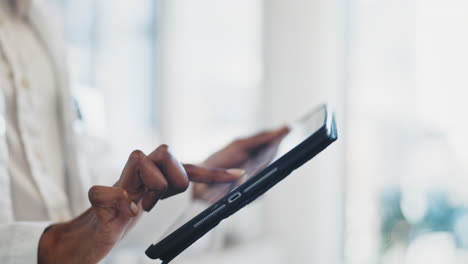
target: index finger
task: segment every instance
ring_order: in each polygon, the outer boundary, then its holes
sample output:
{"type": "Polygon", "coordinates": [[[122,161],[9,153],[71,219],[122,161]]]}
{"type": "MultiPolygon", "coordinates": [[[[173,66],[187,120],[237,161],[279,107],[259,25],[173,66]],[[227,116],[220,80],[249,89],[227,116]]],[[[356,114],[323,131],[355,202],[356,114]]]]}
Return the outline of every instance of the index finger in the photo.
{"type": "Polygon", "coordinates": [[[207,168],[190,164],[183,164],[184,167],[190,180],[194,182],[205,183],[211,184],[212,183],[224,183],[233,182],[237,180],[244,175],[245,171],[241,169],[231,168],[233,169],[207,168]]]}

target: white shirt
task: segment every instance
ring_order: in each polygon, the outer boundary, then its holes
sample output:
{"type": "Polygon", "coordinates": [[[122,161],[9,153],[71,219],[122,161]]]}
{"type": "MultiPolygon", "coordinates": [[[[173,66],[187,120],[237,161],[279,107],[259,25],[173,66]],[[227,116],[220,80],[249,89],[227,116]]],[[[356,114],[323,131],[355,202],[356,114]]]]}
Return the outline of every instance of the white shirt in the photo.
{"type": "MultiPolygon", "coordinates": [[[[54,20],[54,15],[48,11],[49,7],[43,0],[15,0],[19,8],[9,14],[20,15],[30,23],[32,32],[37,32],[37,36],[31,35],[26,28],[22,34],[33,39],[24,43],[17,39],[16,32],[12,33],[11,17],[4,14],[10,11],[11,0],[0,0],[1,10],[5,12],[0,15],[0,51],[1,55],[0,90],[0,264],[20,264],[37,263],[37,254],[39,241],[45,228],[50,225],[50,221],[28,221],[19,218],[33,217],[35,219],[63,219],[68,217],[67,211],[71,211],[75,217],[89,206],[86,191],[90,186],[90,175],[85,162],[78,156],[78,143],[72,129],[74,120],[65,64],[65,47],[63,39],[57,27],[61,24],[54,20]],[[60,208],[65,204],[54,190],[62,184],[50,185],[52,178],[45,170],[47,162],[43,162],[36,157],[33,150],[50,148],[36,144],[38,138],[32,133],[35,128],[34,119],[29,117],[37,107],[30,103],[31,96],[38,96],[38,90],[26,93],[21,87],[37,87],[29,78],[45,83],[51,81],[42,79],[44,76],[30,77],[37,72],[28,66],[36,59],[43,60],[45,64],[41,67],[53,67],[54,73],[51,89],[56,89],[60,97],[59,103],[60,123],[58,124],[63,135],[65,165],[66,174],[63,178],[67,187],[62,193],[66,191],[69,202],[68,208],[60,208]],[[26,159],[26,168],[30,170],[29,176],[24,174],[16,179],[9,160],[17,160],[18,156],[26,159]],[[7,139],[6,122],[12,122],[10,104],[12,93],[8,94],[9,89],[15,92],[14,99],[16,103],[17,129],[10,132],[7,139]],[[32,44],[35,51],[47,55],[41,58],[33,57],[25,60],[29,51],[18,51],[28,47],[32,44]],[[20,195],[30,201],[35,200],[32,204],[18,200],[14,196],[19,194],[19,191],[27,191],[20,195]],[[13,140],[15,136],[20,139],[23,150],[15,147],[13,140]],[[42,211],[35,217],[27,211],[35,212],[42,211]],[[16,149],[9,151],[9,145],[16,149]],[[10,158],[10,154],[17,157],[10,158]]],[[[51,69],[39,69],[38,71],[48,71],[51,69]]],[[[16,164],[24,164],[22,160],[16,164]]]]}
{"type": "MultiPolygon", "coordinates": [[[[0,85],[5,95],[6,109],[6,133],[9,157],[8,168],[11,178],[11,187],[14,215],[16,221],[65,221],[71,217],[66,192],[65,173],[63,151],[63,140],[59,126],[60,122],[58,108],[59,98],[50,57],[34,30],[25,17],[10,10],[12,6],[3,0],[0,4],[0,15],[3,19],[1,25],[7,46],[16,48],[10,52],[14,52],[19,66],[23,73],[21,87],[16,87],[13,81],[14,73],[6,57],[2,55],[0,59],[0,85]],[[39,162],[41,177],[48,182],[44,187],[46,192],[53,194],[54,198],[53,214],[48,211],[44,204],[44,199],[32,176],[29,160],[31,156],[39,162]],[[27,109],[20,109],[18,102],[26,101],[27,109]],[[27,142],[24,133],[29,133],[31,140],[27,142]],[[23,126],[20,125],[19,120],[23,121],[23,126]]],[[[5,50],[0,46],[0,51],[5,55],[5,50]]]]}
{"type": "MultiPolygon", "coordinates": [[[[67,218],[70,211],[74,217],[80,214],[90,206],[87,196],[87,191],[98,176],[111,175],[116,180],[120,174],[121,164],[118,171],[109,171],[113,166],[106,166],[106,155],[88,152],[95,151],[95,145],[89,146],[86,136],[73,129],[77,114],[73,112],[65,59],[65,43],[58,27],[63,24],[54,15],[46,1],[38,0],[0,0],[1,5],[15,1],[20,1],[20,10],[14,14],[22,16],[24,22],[13,21],[13,17],[0,14],[0,162],[0,264],[24,264],[37,263],[37,253],[39,241],[44,230],[49,224],[67,218]],[[11,160],[18,160],[17,165],[22,164],[26,168],[17,168],[19,172],[15,172],[11,160]],[[33,98],[39,103],[45,99],[48,106],[31,104],[33,98]],[[19,36],[9,27],[23,27],[19,36]],[[57,126],[44,125],[40,122],[52,123],[54,119],[58,122],[57,126]],[[57,140],[53,133],[63,134],[63,140],[57,140]],[[59,116],[54,114],[54,104],[58,109],[59,116]],[[62,155],[57,146],[63,143],[62,155]],[[7,123],[16,127],[5,129],[7,123]],[[15,100],[16,106],[12,106],[11,100],[15,100]],[[41,113],[35,113],[36,109],[41,109],[41,113]],[[59,103],[53,99],[57,95],[59,103]],[[51,142],[44,146],[41,142],[51,142]],[[29,217],[38,220],[25,220],[29,217]],[[16,115],[17,124],[13,121],[16,115]],[[51,70],[53,77],[49,79],[51,70]],[[29,202],[21,202],[22,198],[29,202]],[[22,89],[28,87],[34,89],[22,89]]],[[[190,192],[158,203],[157,210],[145,216],[127,238],[128,245],[134,248],[130,251],[143,259],[138,262],[132,257],[132,263],[143,263],[148,260],[143,254],[144,248],[155,240],[186,209],[191,197],[190,192]]],[[[116,254],[113,263],[122,263],[123,254],[116,254]]],[[[10,7],[5,5],[0,9],[5,11],[10,7]]]]}

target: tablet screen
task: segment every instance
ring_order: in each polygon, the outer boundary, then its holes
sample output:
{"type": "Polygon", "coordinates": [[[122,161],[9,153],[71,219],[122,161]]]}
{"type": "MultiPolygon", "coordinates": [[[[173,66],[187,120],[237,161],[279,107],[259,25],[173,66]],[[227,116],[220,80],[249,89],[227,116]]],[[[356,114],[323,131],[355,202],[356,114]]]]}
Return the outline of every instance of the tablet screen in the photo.
{"type": "Polygon", "coordinates": [[[255,153],[252,156],[242,167],[246,172],[244,176],[235,183],[209,185],[204,188],[203,195],[199,198],[202,202],[197,204],[204,204],[203,207],[198,206],[197,210],[186,210],[186,214],[181,217],[166,233],[167,234],[173,231],[185,222],[189,220],[221,199],[227,194],[244,183],[249,179],[257,174],[269,165],[291,150],[312,135],[318,130],[323,127],[326,119],[326,108],[321,106],[300,119],[288,125],[290,131],[286,135],[269,144],[262,147],[255,153]]]}
{"type": "Polygon", "coordinates": [[[260,172],[265,168],[305,140],[323,126],[326,118],[326,111],[325,107],[321,107],[311,112],[302,118],[288,125],[289,129],[289,133],[270,144],[264,146],[255,153],[252,156],[241,168],[245,170],[245,175],[235,183],[231,184],[216,184],[215,188],[207,189],[202,199],[210,204],[213,204],[222,198],[228,193],[260,172]]]}

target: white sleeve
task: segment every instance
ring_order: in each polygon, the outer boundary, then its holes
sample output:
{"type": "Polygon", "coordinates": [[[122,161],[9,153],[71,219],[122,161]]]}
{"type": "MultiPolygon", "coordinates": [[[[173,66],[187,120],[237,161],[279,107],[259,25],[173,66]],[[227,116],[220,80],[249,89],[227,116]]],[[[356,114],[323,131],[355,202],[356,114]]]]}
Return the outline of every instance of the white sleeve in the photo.
{"type": "Polygon", "coordinates": [[[38,263],[38,245],[43,232],[51,224],[46,222],[14,222],[10,223],[0,223],[0,263],[5,264],[33,264],[38,263]]]}

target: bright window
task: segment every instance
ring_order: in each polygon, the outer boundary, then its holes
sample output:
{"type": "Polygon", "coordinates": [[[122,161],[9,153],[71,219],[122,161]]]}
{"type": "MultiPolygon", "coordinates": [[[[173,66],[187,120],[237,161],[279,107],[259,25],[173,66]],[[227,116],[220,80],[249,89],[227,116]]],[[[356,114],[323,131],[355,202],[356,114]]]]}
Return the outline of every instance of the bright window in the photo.
{"type": "Polygon", "coordinates": [[[468,2],[460,0],[400,0],[394,1],[372,0],[352,0],[351,4],[349,33],[350,37],[348,111],[349,120],[348,165],[349,170],[347,212],[347,258],[351,264],[380,263],[389,264],[404,263],[409,264],[468,263],[468,204],[467,145],[468,123],[466,117],[468,111],[467,96],[468,36],[465,29],[468,24],[468,2]]]}

